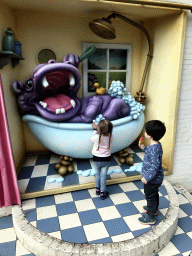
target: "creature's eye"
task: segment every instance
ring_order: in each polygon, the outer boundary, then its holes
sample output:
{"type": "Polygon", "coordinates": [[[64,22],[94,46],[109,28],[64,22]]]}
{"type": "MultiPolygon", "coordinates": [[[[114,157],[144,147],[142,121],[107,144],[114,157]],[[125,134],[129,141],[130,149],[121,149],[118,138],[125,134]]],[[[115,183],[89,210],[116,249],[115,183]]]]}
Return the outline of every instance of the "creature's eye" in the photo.
{"type": "Polygon", "coordinates": [[[48,64],[52,64],[57,62],[53,59],[52,59],[48,61],[48,64]]]}
{"type": "Polygon", "coordinates": [[[28,91],[31,91],[33,88],[33,82],[30,80],[29,79],[26,83],[26,87],[24,88],[28,91]]]}

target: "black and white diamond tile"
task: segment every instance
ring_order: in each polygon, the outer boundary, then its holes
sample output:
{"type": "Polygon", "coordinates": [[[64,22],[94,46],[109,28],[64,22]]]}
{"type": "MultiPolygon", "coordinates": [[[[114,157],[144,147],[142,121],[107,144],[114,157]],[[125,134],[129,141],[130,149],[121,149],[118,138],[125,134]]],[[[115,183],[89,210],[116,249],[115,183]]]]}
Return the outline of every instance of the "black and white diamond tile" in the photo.
{"type": "MultiPolygon", "coordinates": [[[[31,224],[42,231],[47,233],[52,236],[62,240],[78,243],[110,243],[122,241],[134,238],[139,236],[151,229],[155,225],[143,225],[138,222],[138,218],[143,212],[143,207],[146,203],[143,192],[143,184],[139,181],[113,185],[107,187],[110,192],[110,197],[102,201],[99,197],[95,195],[95,189],[90,189],[49,196],[41,197],[35,199],[23,200],[22,205],[26,217],[31,224]]],[[[192,209],[191,205],[185,197],[178,193],[180,206],[179,213],[178,227],[175,235],[166,247],[155,256],[189,255],[192,248],[192,209]]],[[[17,238],[14,231],[13,224],[11,216],[1,218],[0,226],[0,251],[1,256],[10,256],[33,255],[23,247],[17,238]]],[[[160,189],[160,198],[159,213],[157,217],[157,224],[162,220],[166,213],[169,204],[166,191],[163,185],[160,189]]]]}
{"type": "MultiPolygon", "coordinates": [[[[50,178],[57,178],[61,177],[55,169],[55,164],[59,162],[60,160],[59,156],[53,153],[49,153],[48,155],[34,156],[27,157],[25,162],[20,171],[18,175],[18,182],[21,195],[22,194],[33,192],[40,191],[68,186],[89,183],[94,181],[94,176],[88,176],[86,177],[82,175],[78,175],[77,172],[79,170],[85,171],[93,168],[93,163],[92,159],[74,159],[73,164],[74,168],[74,172],[64,177],[64,182],[56,182],[50,183],[48,182],[50,178]]],[[[129,169],[131,167],[127,165],[122,165],[118,160],[117,156],[114,155],[111,160],[109,170],[119,169],[123,171],[120,173],[114,172],[107,176],[107,180],[131,176],[137,175],[141,173],[135,171],[129,172],[124,172],[125,169],[129,169]]],[[[144,154],[141,149],[136,146],[130,146],[129,152],[134,154],[134,165],[136,165],[142,161],[144,154]]]]}

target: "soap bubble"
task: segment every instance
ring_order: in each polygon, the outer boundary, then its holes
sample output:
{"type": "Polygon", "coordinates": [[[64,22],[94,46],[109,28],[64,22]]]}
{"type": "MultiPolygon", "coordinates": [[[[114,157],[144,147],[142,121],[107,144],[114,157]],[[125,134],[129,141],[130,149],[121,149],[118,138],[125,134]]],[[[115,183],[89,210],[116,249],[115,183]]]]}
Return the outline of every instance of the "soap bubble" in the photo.
{"type": "Polygon", "coordinates": [[[126,93],[126,89],[121,81],[115,81],[113,80],[110,87],[108,91],[108,94],[113,97],[121,98],[126,104],[130,106],[130,114],[133,119],[137,119],[141,113],[146,108],[142,104],[138,102],[132,97],[130,92],[126,93]]]}
{"type": "Polygon", "coordinates": [[[97,119],[93,120],[93,124],[94,122],[97,126],[101,120],[105,119],[103,115],[101,114],[100,114],[95,118],[97,119]]]}

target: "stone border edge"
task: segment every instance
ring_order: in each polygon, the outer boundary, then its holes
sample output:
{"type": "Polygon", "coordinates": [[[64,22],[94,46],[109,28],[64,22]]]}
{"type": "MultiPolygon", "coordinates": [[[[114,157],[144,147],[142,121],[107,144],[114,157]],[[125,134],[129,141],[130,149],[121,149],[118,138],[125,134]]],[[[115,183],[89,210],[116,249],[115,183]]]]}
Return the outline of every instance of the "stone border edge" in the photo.
{"type": "Polygon", "coordinates": [[[168,181],[164,180],[163,184],[167,191],[169,199],[169,207],[165,216],[161,222],[156,226],[155,225],[152,229],[140,236],[129,240],[116,243],[96,244],[76,244],[63,241],[59,239],[53,237],[39,230],[30,224],[23,212],[22,208],[18,205],[14,205],[12,208],[12,212],[13,224],[17,236],[24,247],[36,255],[57,256],[84,256],[82,255],[99,256],[130,256],[141,255],[145,256],[154,255],[164,248],[169,242],[174,235],[176,231],[178,222],[179,204],[177,195],[173,188],[168,181]]]}
{"type": "Polygon", "coordinates": [[[189,191],[188,191],[181,185],[175,185],[174,188],[180,193],[185,196],[185,198],[190,202],[188,203],[192,204],[192,196],[189,191]]]}

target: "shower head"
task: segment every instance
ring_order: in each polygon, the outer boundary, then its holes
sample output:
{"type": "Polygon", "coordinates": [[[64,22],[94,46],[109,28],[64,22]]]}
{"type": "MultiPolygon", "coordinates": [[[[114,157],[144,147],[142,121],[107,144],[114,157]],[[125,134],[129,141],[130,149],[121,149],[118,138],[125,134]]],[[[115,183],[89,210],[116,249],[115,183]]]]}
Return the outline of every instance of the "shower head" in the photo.
{"type": "Polygon", "coordinates": [[[89,23],[89,26],[93,33],[94,33],[98,36],[105,39],[112,39],[116,38],[115,30],[110,20],[112,18],[116,19],[115,18],[117,17],[126,22],[136,27],[142,31],[146,35],[149,45],[149,50],[147,56],[146,64],[145,66],[143,75],[140,87],[139,92],[142,92],[144,84],[149,67],[153,54],[153,43],[151,39],[151,37],[147,30],[141,25],[118,13],[113,12],[115,13],[110,14],[107,18],[97,19],[89,23]]]}
{"type": "Polygon", "coordinates": [[[116,38],[115,30],[111,23],[111,21],[107,18],[103,18],[101,19],[97,19],[89,23],[89,26],[93,33],[94,33],[98,36],[105,39],[112,39],[116,38]]]}

